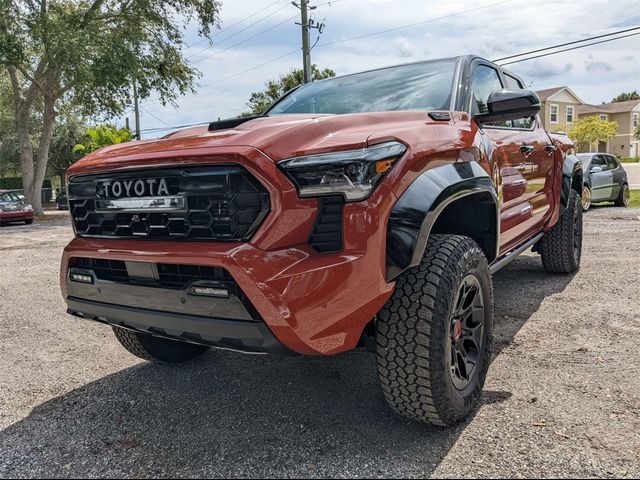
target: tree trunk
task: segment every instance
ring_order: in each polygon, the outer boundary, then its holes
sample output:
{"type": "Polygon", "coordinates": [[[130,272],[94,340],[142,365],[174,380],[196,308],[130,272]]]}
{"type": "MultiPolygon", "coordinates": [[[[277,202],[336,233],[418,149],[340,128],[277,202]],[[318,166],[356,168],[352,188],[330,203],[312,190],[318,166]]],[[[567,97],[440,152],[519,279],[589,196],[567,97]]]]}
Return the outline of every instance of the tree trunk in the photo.
{"type": "Polygon", "coordinates": [[[24,194],[28,202],[32,204],[36,208],[34,193],[35,174],[33,150],[30,137],[29,120],[28,109],[23,104],[16,108],[16,125],[20,149],[20,162],[23,184],[24,194]]]}
{"type": "Polygon", "coordinates": [[[55,106],[55,99],[47,94],[44,98],[43,128],[41,133],[37,152],[37,156],[34,162],[35,166],[33,202],[32,204],[36,215],[44,215],[42,204],[42,186],[45,178],[48,160],[50,146],[52,141],[55,124],[56,115],[55,106]]]}

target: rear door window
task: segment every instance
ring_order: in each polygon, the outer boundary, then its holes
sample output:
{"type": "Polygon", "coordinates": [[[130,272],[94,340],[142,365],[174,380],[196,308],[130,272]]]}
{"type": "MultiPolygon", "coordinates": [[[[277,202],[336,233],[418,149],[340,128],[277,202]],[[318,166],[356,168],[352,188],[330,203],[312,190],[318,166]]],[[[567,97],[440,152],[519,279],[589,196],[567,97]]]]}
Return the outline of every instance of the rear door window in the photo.
{"type": "Polygon", "coordinates": [[[615,157],[608,155],[607,157],[607,161],[608,169],[612,170],[617,169],[619,165],[615,157]]]}

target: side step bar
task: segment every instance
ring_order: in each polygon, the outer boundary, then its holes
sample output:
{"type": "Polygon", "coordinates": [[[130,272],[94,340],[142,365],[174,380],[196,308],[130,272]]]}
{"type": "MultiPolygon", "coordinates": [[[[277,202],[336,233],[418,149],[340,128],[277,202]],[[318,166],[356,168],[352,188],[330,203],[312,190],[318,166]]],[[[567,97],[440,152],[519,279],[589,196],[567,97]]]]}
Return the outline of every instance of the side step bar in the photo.
{"type": "Polygon", "coordinates": [[[540,233],[532,238],[528,241],[523,244],[500,259],[492,263],[490,267],[491,274],[495,274],[499,270],[505,266],[522,253],[526,250],[534,245],[542,238],[544,234],[540,233]]]}

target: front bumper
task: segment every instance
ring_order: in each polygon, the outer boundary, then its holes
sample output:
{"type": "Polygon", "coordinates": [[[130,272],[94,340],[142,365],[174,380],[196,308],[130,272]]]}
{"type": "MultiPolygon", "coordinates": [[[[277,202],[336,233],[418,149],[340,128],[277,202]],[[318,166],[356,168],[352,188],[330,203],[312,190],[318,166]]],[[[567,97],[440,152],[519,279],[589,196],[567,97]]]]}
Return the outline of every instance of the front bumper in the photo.
{"type": "Polygon", "coordinates": [[[364,330],[392,293],[393,285],[384,281],[384,242],[372,242],[372,248],[366,251],[320,255],[305,245],[272,251],[263,251],[249,244],[182,243],[178,242],[128,241],[76,238],[66,248],[63,255],[61,273],[62,290],[70,311],[113,324],[119,324],[144,331],[156,328],[165,328],[165,319],[170,317],[175,323],[170,327],[172,331],[207,336],[210,344],[216,344],[219,338],[233,339],[238,350],[259,351],[273,351],[267,331],[286,349],[305,355],[330,355],[353,349],[357,346],[364,330]],[[76,257],[84,257],[150,263],[164,263],[221,267],[227,270],[254,308],[263,327],[256,328],[256,323],[245,319],[227,318],[220,324],[222,307],[215,305],[216,299],[200,299],[201,304],[195,306],[190,299],[183,305],[177,293],[156,288],[157,295],[149,295],[155,288],[125,286],[121,295],[98,282],[80,290],[68,278],[70,265],[76,257]],[[233,321],[244,325],[235,332],[242,335],[249,329],[255,331],[251,335],[226,337],[226,333],[214,329],[233,321]],[[191,326],[211,323],[204,330],[178,326],[182,318],[191,326]],[[133,318],[144,318],[144,322],[127,319],[126,313],[131,313],[133,318]],[[250,344],[257,336],[261,336],[263,344],[250,344]],[[189,317],[198,317],[198,322],[191,322],[189,317]],[[241,348],[243,343],[250,348],[241,348]]]}
{"type": "Polygon", "coordinates": [[[0,212],[0,223],[18,222],[21,221],[30,220],[34,218],[34,214],[32,210],[30,211],[18,211],[4,212],[0,212]]]}

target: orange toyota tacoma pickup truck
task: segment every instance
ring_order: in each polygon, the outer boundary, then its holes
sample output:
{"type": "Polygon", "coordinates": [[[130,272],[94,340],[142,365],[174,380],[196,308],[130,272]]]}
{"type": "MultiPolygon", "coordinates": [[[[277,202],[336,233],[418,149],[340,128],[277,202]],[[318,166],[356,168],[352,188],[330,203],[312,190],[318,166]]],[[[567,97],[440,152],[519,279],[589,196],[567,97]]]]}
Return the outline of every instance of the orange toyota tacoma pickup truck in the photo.
{"type": "Polygon", "coordinates": [[[182,363],[214,347],[254,353],[333,355],[362,346],[375,351],[382,392],[393,410],[409,418],[438,425],[449,425],[468,415],[478,403],[490,362],[493,321],[492,274],[528,248],[540,253],[545,270],[566,274],[579,269],[582,239],[582,166],[566,137],[545,132],[539,119],[540,101],[517,76],[480,57],[464,56],[391,67],[309,83],[286,94],[261,116],[220,121],[171,134],[164,138],[108,147],[85,157],[70,168],[68,200],[76,236],[64,250],[60,279],[69,314],[111,325],[119,342],[133,354],[151,361],[182,363]]]}

